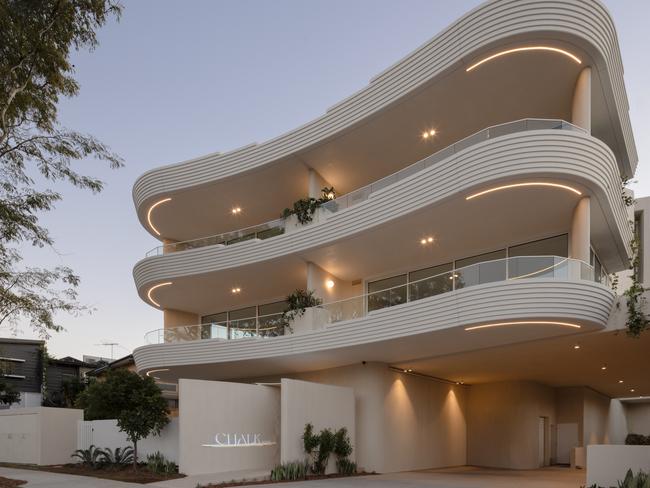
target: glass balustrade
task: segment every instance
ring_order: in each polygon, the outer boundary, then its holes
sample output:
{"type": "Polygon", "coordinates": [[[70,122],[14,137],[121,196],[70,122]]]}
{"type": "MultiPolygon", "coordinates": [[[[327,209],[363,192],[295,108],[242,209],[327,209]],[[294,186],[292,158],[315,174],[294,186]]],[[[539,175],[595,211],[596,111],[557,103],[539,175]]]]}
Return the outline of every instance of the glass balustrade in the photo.
{"type": "MultiPolygon", "coordinates": [[[[597,282],[609,287],[609,279],[607,275],[595,276],[594,268],[583,261],[557,256],[516,256],[477,263],[370,293],[313,307],[318,313],[309,314],[315,328],[322,328],[334,323],[361,318],[388,308],[466,288],[497,282],[524,280],[547,280],[586,281],[597,282]]],[[[272,338],[291,332],[282,312],[268,315],[208,324],[192,325],[151,331],[145,335],[145,341],[150,344],[180,342],[207,339],[229,340],[251,338],[272,338]]]]}
{"type": "MultiPolygon", "coordinates": [[[[557,119],[524,119],[489,127],[467,137],[423,159],[379,180],[323,204],[321,208],[330,213],[336,213],[351,207],[368,199],[375,193],[424,169],[439,163],[446,158],[476,144],[490,139],[520,132],[549,129],[554,130],[586,131],[565,121],[557,119]]],[[[222,234],[159,246],[146,253],[147,257],[215,245],[227,246],[254,239],[264,240],[285,233],[285,219],[278,219],[259,225],[222,234]]]]}

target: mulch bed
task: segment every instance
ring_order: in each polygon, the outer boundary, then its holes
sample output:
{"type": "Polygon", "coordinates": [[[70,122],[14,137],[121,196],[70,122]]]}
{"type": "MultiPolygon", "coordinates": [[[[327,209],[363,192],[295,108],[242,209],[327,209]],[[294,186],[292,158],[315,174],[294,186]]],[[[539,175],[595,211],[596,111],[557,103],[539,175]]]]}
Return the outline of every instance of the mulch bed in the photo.
{"type": "Polygon", "coordinates": [[[342,478],[346,477],[367,476],[372,475],[377,473],[360,472],[350,475],[342,475],[337,473],[326,475],[309,475],[306,479],[294,480],[273,481],[271,480],[262,480],[254,481],[256,480],[233,482],[226,482],[214,484],[202,485],[199,488],[223,488],[258,485],[264,485],[282,483],[286,483],[307,481],[329,479],[342,478]]]}
{"type": "MultiPolygon", "coordinates": [[[[149,483],[185,477],[179,473],[165,476],[154,473],[147,469],[146,466],[138,466],[137,470],[133,470],[132,465],[117,467],[99,468],[95,469],[79,464],[73,464],[42,466],[14,464],[0,463],[0,466],[21,469],[27,469],[57,473],[93,477],[127,482],[144,484],[149,483]]],[[[6,486],[12,488],[19,485],[15,484],[6,486]]],[[[5,488],[5,486],[0,481],[0,488],[5,488]]]]}
{"type": "Polygon", "coordinates": [[[12,488],[20,486],[26,484],[26,481],[13,479],[2,477],[0,475],[0,488],[12,488]]]}

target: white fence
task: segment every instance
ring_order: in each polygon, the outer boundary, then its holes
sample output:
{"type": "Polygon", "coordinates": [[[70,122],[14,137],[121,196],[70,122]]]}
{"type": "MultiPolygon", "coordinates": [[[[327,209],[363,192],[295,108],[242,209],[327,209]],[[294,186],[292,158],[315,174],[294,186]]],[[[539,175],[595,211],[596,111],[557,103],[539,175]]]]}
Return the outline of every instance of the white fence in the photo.
{"type": "MultiPolygon", "coordinates": [[[[116,420],[79,421],[77,428],[77,449],[86,449],[91,445],[100,448],[109,448],[113,449],[133,445],[127,439],[126,434],[120,431],[116,420]]],[[[168,459],[179,463],[179,433],[178,418],[172,418],[170,422],[163,430],[159,436],[151,436],[138,442],[138,456],[141,461],[146,460],[146,456],[158,451],[168,459]]]]}

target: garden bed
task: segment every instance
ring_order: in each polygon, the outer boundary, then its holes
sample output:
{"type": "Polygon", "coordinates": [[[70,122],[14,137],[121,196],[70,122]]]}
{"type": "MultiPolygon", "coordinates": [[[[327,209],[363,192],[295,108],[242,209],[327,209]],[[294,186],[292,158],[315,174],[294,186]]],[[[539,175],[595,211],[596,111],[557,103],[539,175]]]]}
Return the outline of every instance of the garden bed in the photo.
{"type": "MultiPolygon", "coordinates": [[[[173,474],[163,475],[155,473],[150,470],[144,465],[139,465],[136,471],[131,465],[92,468],[81,464],[71,464],[42,466],[0,463],[0,466],[21,469],[27,469],[57,473],[92,477],[127,482],[143,484],[180,478],[185,476],[181,474],[173,474]]],[[[19,486],[19,484],[10,484],[4,485],[0,482],[0,488],[19,486]]]]}
{"type": "Polygon", "coordinates": [[[21,486],[27,483],[25,482],[27,481],[7,478],[0,476],[0,488],[12,488],[21,486]]]}
{"type": "Polygon", "coordinates": [[[332,479],[374,475],[375,473],[359,472],[354,474],[346,475],[335,473],[327,475],[308,475],[305,479],[287,480],[280,480],[276,481],[268,479],[264,480],[256,480],[232,482],[226,482],[204,485],[196,488],[224,488],[259,485],[265,485],[283,483],[287,483],[308,481],[332,479]]]}

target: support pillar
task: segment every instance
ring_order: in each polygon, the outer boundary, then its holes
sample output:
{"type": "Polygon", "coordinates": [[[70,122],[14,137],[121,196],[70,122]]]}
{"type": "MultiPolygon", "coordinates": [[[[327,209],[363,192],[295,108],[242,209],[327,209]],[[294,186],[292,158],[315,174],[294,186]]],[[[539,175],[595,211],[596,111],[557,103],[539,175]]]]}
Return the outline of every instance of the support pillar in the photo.
{"type": "Polygon", "coordinates": [[[585,129],[589,133],[591,133],[591,67],[586,67],[580,72],[575,86],[572,105],[572,123],[577,126],[585,129]]]}
{"type": "Polygon", "coordinates": [[[571,227],[569,237],[569,257],[583,261],[586,263],[590,263],[590,197],[582,197],[579,201],[574,210],[571,223],[571,227]]]}
{"type": "Polygon", "coordinates": [[[318,172],[313,169],[309,169],[308,192],[309,197],[317,199],[321,198],[322,194],[321,192],[322,188],[331,186],[318,172]]]}

